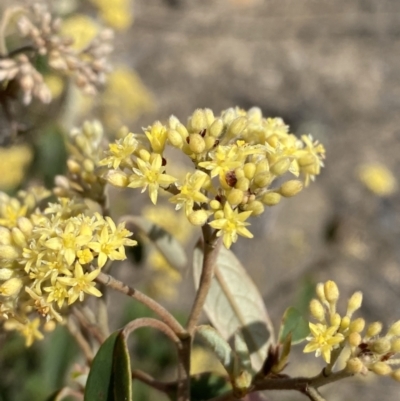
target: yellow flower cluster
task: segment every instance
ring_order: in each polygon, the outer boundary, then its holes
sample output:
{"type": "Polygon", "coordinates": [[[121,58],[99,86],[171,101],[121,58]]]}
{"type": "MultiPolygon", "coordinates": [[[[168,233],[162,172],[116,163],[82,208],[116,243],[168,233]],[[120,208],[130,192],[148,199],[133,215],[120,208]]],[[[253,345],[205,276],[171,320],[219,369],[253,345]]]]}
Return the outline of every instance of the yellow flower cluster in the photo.
{"type": "Polygon", "coordinates": [[[133,0],[90,0],[94,5],[98,7],[99,11],[99,15],[104,21],[108,25],[117,30],[125,30],[131,26],[133,22],[134,17],[132,9],[133,9],[133,0]]]}
{"type": "Polygon", "coordinates": [[[102,295],[95,285],[94,281],[107,260],[121,260],[126,258],[124,246],[135,246],[136,242],[128,238],[132,234],[121,224],[117,225],[108,217],[104,217],[97,213],[90,215],[84,203],[65,198],[59,199],[57,203],[49,203],[47,208],[42,212],[35,207],[42,198],[43,191],[33,191],[20,194],[20,199],[10,197],[0,192],[0,322],[5,320],[5,329],[18,329],[25,337],[28,346],[36,339],[43,337],[38,329],[41,321],[37,316],[38,314],[47,321],[51,320],[62,321],[61,313],[64,305],[83,300],[86,293],[98,297],[102,295]],[[88,266],[97,266],[92,272],[88,266]]]}
{"type": "Polygon", "coordinates": [[[361,165],[358,170],[358,175],[361,182],[373,193],[379,196],[389,196],[396,192],[398,186],[397,181],[394,175],[388,168],[383,165],[376,163],[361,165]]]}
{"type": "Polygon", "coordinates": [[[318,284],[316,290],[318,299],[313,299],[310,303],[310,313],[319,323],[309,323],[311,334],[307,339],[309,342],[304,349],[304,352],[316,352],[316,356],[322,356],[326,363],[333,365],[342,351],[346,346],[350,351],[346,368],[351,373],[365,373],[371,371],[379,375],[390,375],[400,382],[400,369],[396,370],[391,369],[393,365],[400,365],[400,359],[394,359],[395,354],[400,353],[400,320],[392,325],[385,336],[379,336],[382,329],[382,323],[376,322],[369,324],[365,330],[365,320],[361,318],[352,319],[353,314],[361,307],[362,299],[362,292],[356,292],[349,298],[346,313],[343,317],[336,310],[336,306],[339,296],[339,291],[335,282],[329,281],[318,284]]]}
{"type": "Polygon", "coordinates": [[[218,231],[217,235],[222,237],[225,245],[228,249],[240,234],[251,239],[252,235],[246,227],[248,217],[260,215],[264,211],[264,207],[278,204],[282,197],[293,197],[320,172],[325,152],[324,147],[309,136],[303,135],[300,139],[290,133],[288,128],[280,118],[264,118],[259,108],[253,108],[247,111],[237,108],[229,108],[216,117],[211,109],[197,109],[189,118],[187,124],[183,124],[173,115],[165,125],[158,121],[144,129],[144,134],[127,133],[124,137],[109,145],[107,156],[100,163],[109,169],[105,176],[106,180],[115,186],[148,189],[151,201],[156,204],[160,188],[165,189],[172,194],[169,200],[176,205],[176,209],[183,209],[190,223],[197,226],[201,226],[207,223],[218,231]],[[168,159],[164,152],[167,145],[178,149],[193,162],[193,170],[187,173],[183,182],[167,173],[168,159]],[[294,176],[294,179],[289,179],[274,187],[274,182],[286,174],[294,176]]]}

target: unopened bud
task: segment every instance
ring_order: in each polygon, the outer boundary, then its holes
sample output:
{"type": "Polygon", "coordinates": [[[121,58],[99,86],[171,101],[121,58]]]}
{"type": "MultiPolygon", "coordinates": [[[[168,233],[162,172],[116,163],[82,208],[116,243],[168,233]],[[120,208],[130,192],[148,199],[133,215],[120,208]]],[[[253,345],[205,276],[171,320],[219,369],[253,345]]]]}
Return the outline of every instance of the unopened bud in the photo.
{"type": "Polygon", "coordinates": [[[0,226],[0,244],[3,245],[10,245],[11,243],[11,233],[9,229],[3,226],[0,226]]]}
{"type": "Polygon", "coordinates": [[[243,168],[246,179],[247,177],[250,181],[255,176],[256,168],[256,167],[255,163],[249,163],[251,162],[244,164],[243,168]]]}
{"type": "Polygon", "coordinates": [[[216,141],[217,140],[213,137],[211,136],[207,136],[204,138],[205,144],[205,148],[206,150],[210,150],[210,149],[214,148],[216,141]]]}
{"type": "Polygon", "coordinates": [[[324,284],[324,291],[325,297],[329,303],[334,303],[338,300],[339,296],[339,291],[337,285],[334,281],[330,280],[324,284]]]}
{"type": "Polygon", "coordinates": [[[17,248],[13,246],[9,245],[0,245],[0,259],[13,260],[17,259],[19,257],[19,253],[17,248]]]}
{"type": "Polygon", "coordinates": [[[364,366],[360,359],[356,358],[352,358],[348,360],[346,366],[346,371],[352,374],[356,374],[361,372],[363,370],[364,366]]]}
{"type": "Polygon", "coordinates": [[[375,341],[371,343],[370,347],[372,351],[382,355],[385,354],[390,351],[391,347],[391,345],[390,341],[386,338],[380,338],[375,341]]]}
{"type": "Polygon", "coordinates": [[[270,172],[266,171],[255,175],[254,180],[255,185],[256,185],[260,188],[267,187],[271,182],[271,176],[270,172]]]}
{"type": "Polygon", "coordinates": [[[249,109],[247,113],[248,118],[251,122],[256,123],[260,123],[262,119],[262,113],[261,109],[257,107],[252,107],[254,108],[249,109]]]}
{"type": "Polygon", "coordinates": [[[350,323],[350,317],[348,316],[344,316],[341,321],[340,325],[340,329],[342,330],[346,330],[349,327],[350,323]]]}
{"type": "Polygon", "coordinates": [[[232,121],[233,122],[229,125],[228,132],[228,136],[231,137],[235,137],[239,136],[246,127],[248,123],[248,121],[246,117],[239,117],[232,121]]]}
{"type": "Polygon", "coordinates": [[[81,168],[80,164],[76,161],[72,159],[68,159],[67,162],[67,166],[70,173],[74,174],[78,174],[81,172],[81,168]]]}
{"type": "Polygon", "coordinates": [[[250,181],[247,178],[243,177],[239,179],[238,180],[235,186],[238,189],[244,192],[248,190],[250,185],[250,181]]]}
{"type": "Polygon", "coordinates": [[[0,285],[0,294],[4,296],[12,296],[18,294],[21,289],[23,285],[22,279],[18,278],[11,278],[0,285]]]}
{"type": "Polygon", "coordinates": [[[287,197],[291,197],[297,195],[303,188],[303,184],[301,181],[297,180],[290,180],[284,183],[283,183],[279,190],[279,192],[282,196],[287,197]]]}
{"type": "Polygon", "coordinates": [[[124,172],[116,170],[110,170],[105,177],[108,182],[113,185],[117,187],[124,188],[128,186],[129,185],[129,181],[128,177],[124,172]]]}
{"type": "Polygon", "coordinates": [[[400,336],[400,320],[396,322],[389,328],[388,335],[399,336],[400,336]]]}
{"type": "Polygon", "coordinates": [[[392,374],[392,369],[389,365],[384,362],[378,361],[368,368],[376,374],[382,376],[389,375],[391,372],[392,374]]]}
{"type": "Polygon", "coordinates": [[[209,204],[210,208],[214,210],[218,210],[222,207],[220,202],[214,199],[215,200],[211,200],[209,204]]]}
{"type": "Polygon", "coordinates": [[[269,163],[267,159],[264,159],[260,161],[256,164],[256,170],[255,175],[261,173],[266,172],[264,171],[269,171],[269,163]]]}
{"type": "Polygon", "coordinates": [[[338,313],[334,313],[330,318],[331,327],[332,326],[339,328],[341,322],[341,318],[339,314],[338,313]]]}
{"type": "Polygon", "coordinates": [[[368,327],[366,333],[366,337],[369,338],[373,337],[377,335],[381,332],[382,328],[382,323],[380,322],[372,322],[368,327]]]}
{"type": "Polygon", "coordinates": [[[395,380],[399,382],[400,382],[400,369],[395,370],[393,373],[392,371],[391,377],[395,380]]]}
{"type": "Polygon", "coordinates": [[[145,149],[140,149],[139,152],[139,156],[143,161],[148,162],[150,161],[151,156],[149,152],[145,149]]]}
{"type": "Polygon", "coordinates": [[[207,128],[207,123],[206,116],[203,110],[201,109],[196,109],[192,115],[190,124],[192,131],[199,133],[201,131],[206,128],[207,128]]]}
{"type": "Polygon", "coordinates": [[[286,173],[289,169],[291,162],[289,159],[290,158],[285,158],[281,159],[272,165],[270,168],[271,173],[277,176],[280,176],[286,173]]]}
{"type": "Polygon", "coordinates": [[[14,270],[13,269],[5,268],[0,268],[0,280],[2,281],[9,280],[12,276],[14,272],[14,270]]]}
{"type": "Polygon", "coordinates": [[[215,119],[214,114],[212,110],[208,108],[204,109],[204,114],[208,125],[211,125],[214,121],[215,119]]]}
{"type": "Polygon", "coordinates": [[[225,216],[223,211],[221,210],[219,210],[215,212],[214,215],[214,219],[217,220],[224,218],[224,216],[225,216]]]}
{"type": "Polygon", "coordinates": [[[95,165],[93,161],[89,159],[85,159],[83,162],[83,166],[85,171],[89,173],[93,173],[95,169],[95,165]]]}
{"type": "Polygon", "coordinates": [[[176,147],[177,148],[181,148],[183,143],[182,137],[177,131],[173,129],[169,129],[167,135],[168,139],[172,146],[176,147]]]}
{"type": "Polygon", "coordinates": [[[312,316],[319,321],[322,322],[325,320],[325,313],[323,305],[316,299],[312,299],[309,306],[309,309],[312,316]]]}
{"type": "Polygon", "coordinates": [[[362,292],[358,291],[359,292],[355,292],[350,298],[348,302],[347,313],[347,315],[351,316],[353,313],[361,307],[363,296],[362,297],[362,292]]]}
{"type": "Polygon", "coordinates": [[[239,190],[240,189],[233,188],[229,193],[227,196],[227,200],[230,205],[237,205],[241,203],[243,199],[244,196],[243,191],[239,190]]]}
{"type": "Polygon", "coordinates": [[[358,318],[356,319],[350,323],[349,330],[351,332],[360,332],[364,329],[365,325],[365,320],[362,318],[358,318]]]}
{"type": "Polygon", "coordinates": [[[200,134],[196,133],[194,134],[190,134],[189,137],[189,147],[192,152],[196,154],[198,154],[202,153],[205,149],[205,142],[203,138],[200,134]]]}
{"type": "Polygon", "coordinates": [[[180,124],[180,123],[179,119],[175,116],[173,115],[172,114],[169,118],[168,122],[169,126],[172,130],[175,130],[178,124],[180,124]]]}
{"type": "Polygon", "coordinates": [[[204,210],[196,210],[198,211],[194,211],[188,215],[188,219],[191,224],[195,226],[203,226],[207,221],[209,214],[204,210]]]}
{"type": "Polygon", "coordinates": [[[400,351],[400,338],[397,338],[393,340],[391,344],[391,351],[397,353],[399,353],[400,351]]]}
{"type": "Polygon", "coordinates": [[[326,301],[326,299],[324,289],[324,283],[318,283],[316,287],[316,293],[317,295],[321,301],[322,302],[326,301]]]}
{"type": "Polygon", "coordinates": [[[222,119],[220,118],[218,118],[212,123],[209,129],[209,135],[215,138],[219,138],[223,132],[224,124],[222,119]]]}
{"type": "Polygon", "coordinates": [[[268,206],[272,206],[276,205],[280,202],[281,198],[281,195],[275,192],[269,192],[264,195],[262,199],[262,202],[268,206]]]}
{"type": "Polygon", "coordinates": [[[245,211],[252,211],[252,216],[257,216],[263,213],[264,211],[264,206],[261,201],[254,200],[254,201],[247,203],[244,208],[245,211]]]}
{"type": "Polygon", "coordinates": [[[354,347],[356,347],[361,343],[362,339],[360,334],[356,332],[353,332],[349,335],[348,340],[349,344],[354,347]]]}
{"type": "Polygon", "coordinates": [[[23,248],[27,247],[27,244],[26,239],[24,235],[20,229],[16,227],[14,227],[11,232],[12,236],[14,242],[18,247],[23,248]]]}

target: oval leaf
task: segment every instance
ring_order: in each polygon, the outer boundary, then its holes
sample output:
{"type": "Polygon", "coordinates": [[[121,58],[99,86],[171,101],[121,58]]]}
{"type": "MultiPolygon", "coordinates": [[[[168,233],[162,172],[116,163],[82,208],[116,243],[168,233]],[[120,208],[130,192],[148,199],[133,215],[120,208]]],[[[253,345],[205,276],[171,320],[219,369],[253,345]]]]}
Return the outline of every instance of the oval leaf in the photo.
{"type": "MultiPolygon", "coordinates": [[[[235,255],[222,246],[218,256],[213,280],[205,304],[204,309],[210,321],[223,337],[228,340],[232,338],[236,331],[240,330],[246,342],[252,358],[252,365],[255,370],[260,369],[267,354],[269,345],[274,341],[273,328],[262,298],[257,288],[235,255]]],[[[196,246],[193,257],[195,285],[198,289],[203,263],[203,251],[201,247],[196,246]]]]}
{"type": "Polygon", "coordinates": [[[168,232],[161,227],[146,219],[140,216],[124,216],[121,220],[126,222],[127,227],[132,230],[135,234],[139,233],[149,239],[157,249],[159,251],[172,267],[179,271],[187,267],[187,256],[181,244],[168,232]]]}
{"type": "Polygon", "coordinates": [[[232,350],[230,346],[221,336],[214,328],[208,325],[202,325],[196,328],[197,333],[201,336],[203,340],[207,345],[213,352],[232,378],[234,374],[233,370],[234,362],[234,355],[232,350]]]}
{"type": "Polygon", "coordinates": [[[308,323],[304,318],[302,314],[296,309],[292,307],[288,307],[283,315],[279,335],[279,342],[283,344],[290,333],[292,337],[292,344],[298,344],[306,339],[310,332],[309,328],[308,323]]]}
{"type": "Polygon", "coordinates": [[[129,356],[124,337],[119,330],[110,335],[104,343],[100,347],[92,363],[85,390],[84,401],[117,401],[122,400],[127,401],[131,401],[132,397],[131,380],[131,372],[129,356]]]}

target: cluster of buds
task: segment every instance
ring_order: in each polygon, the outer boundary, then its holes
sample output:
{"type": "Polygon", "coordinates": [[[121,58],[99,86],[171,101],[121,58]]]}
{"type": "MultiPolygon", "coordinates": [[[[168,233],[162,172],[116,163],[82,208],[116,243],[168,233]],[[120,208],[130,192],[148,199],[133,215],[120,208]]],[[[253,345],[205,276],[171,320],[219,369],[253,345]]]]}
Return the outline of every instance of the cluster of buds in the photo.
{"type": "Polygon", "coordinates": [[[110,170],[104,176],[114,186],[148,189],[151,200],[155,205],[160,188],[166,189],[172,195],[169,200],[176,205],[176,209],[183,209],[190,223],[197,226],[208,224],[218,231],[217,235],[222,236],[225,245],[228,249],[240,234],[251,239],[252,235],[246,227],[248,217],[262,214],[266,206],[273,206],[279,203],[282,197],[290,197],[295,195],[320,173],[325,151],[323,146],[309,136],[303,135],[300,139],[289,132],[289,127],[279,118],[263,118],[260,108],[253,108],[247,111],[237,108],[229,108],[216,117],[211,109],[198,109],[190,116],[186,125],[180,122],[175,116],[171,116],[166,126],[158,121],[144,129],[144,134],[127,133],[124,137],[111,144],[106,158],[99,162],[110,170]],[[167,145],[179,150],[193,161],[193,169],[187,173],[183,182],[166,173],[168,159],[164,152],[167,145]],[[279,179],[280,185],[274,185],[279,179]]]}
{"type": "MultiPolygon", "coordinates": [[[[113,32],[108,29],[102,30],[89,44],[86,48],[79,50],[74,49],[72,39],[61,37],[59,33],[61,26],[61,19],[53,17],[44,4],[33,4],[30,15],[23,15],[19,17],[17,23],[20,35],[24,38],[29,38],[35,56],[39,55],[46,57],[50,67],[65,74],[73,76],[78,87],[88,94],[95,94],[99,86],[104,84],[106,75],[109,69],[107,58],[112,49],[113,32]]],[[[0,82],[16,82],[23,93],[23,104],[29,104],[34,96],[45,103],[50,102],[51,98],[50,90],[44,82],[43,77],[36,69],[28,57],[28,52],[21,53],[25,47],[20,50],[5,54],[0,61],[0,82]]]]}
{"type": "Polygon", "coordinates": [[[318,284],[316,290],[318,299],[313,299],[310,304],[310,313],[319,323],[309,323],[311,334],[307,339],[309,341],[303,352],[316,352],[316,356],[322,355],[324,361],[332,366],[345,348],[350,350],[346,365],[346,370],[353,375],[359,373],[366,374],[369,370],[379,375],[390,375],[400,382],[400,369],[394,371],[391,366],[400,365],[400,360],[393,357],[400,352],[400,321],[395,322],[389,329],[385,336],[380,336],[383,324],[377,321],[366,326],[364,318],[352,318],[353,314],[361,307],[362,299],[362,292],[356,292],[349,298],[346,313],[343,317],[337,312],[336,307],[339,296],[339,291],[335,282],[329,281],[318,284]]]}
{"type": "Polygon", "coordinates": [[[122,260],[126,258],[124,246],[134,246],[136,242],[128,238],[131,234],[122,224],[116,225],[112,220],[97,213],[91,214],[86,205],[82,202],[64,198],[58,199],[58,203],[49,203],[44,212],[37,208],[33,210],[30,199],[30,193],[22,193],[19,200],[0,193],[0,320],[6,329],[18,330],[25,336],[27,345],[31,344],[34,339],[40,339],[42,335],[38,328],[42,324],[51,321],[62,321],[62,314],[66,306],[83,300],[85,294],[98,297],[102,294],[95,286],[94,281],[108,260],[122,260]]]}
{"type": "Polygon", "coordinates": [[[101,205],[105,204],[104,193],[104,187],[106,183],[96,172],[98,167],[101,154],[102,144],[104,140],[104,135],[103,128],[100,122],[96,121],[90,122],[86,121],[81,128],[75,128],[71,130],[67,142],[67,146],[69,154],[67,165],[68,171],[67,176],[57,176],[55,181],[56,185],[53,192],[59,197],[63,197],[72,198],[76,197],[83,198],[88,198],[93,200],[101,205]]]}

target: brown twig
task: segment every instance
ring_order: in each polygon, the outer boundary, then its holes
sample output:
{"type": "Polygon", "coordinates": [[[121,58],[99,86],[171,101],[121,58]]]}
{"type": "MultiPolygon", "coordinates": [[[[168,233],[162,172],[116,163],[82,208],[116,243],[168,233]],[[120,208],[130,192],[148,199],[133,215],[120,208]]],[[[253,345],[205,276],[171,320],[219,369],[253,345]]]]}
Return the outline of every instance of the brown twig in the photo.
{"type": "Polygon", "coordinates": [[[106,337],[102,332],[97,325],[91,322],[84,313],[83,311],[76,307],[73,308],[73,313],[79,322],[81,326],[85,328],[89,333],[93,335],[97,341],[101,344],[105,341],[106,337]]]}
{"type": "Polygon", "coordinates": [[[94,357],[94,355],[90,345],[84,337],[81,332],[78,328],[76,324],[73,320],[71,316],[70,316],[67,321],[67,327],[70,333],[74,338],[84,354],[88,364],[90,365],[94,357]]]}
{"type": "Polygon", "coordinates": [[[204,240],[203,251],[203,264],[199,287],[196,296],[189,318],[187,325],[187,330],[190,334],[192,336],[195,330],[199,318],[203,309],[213,278],[216,261],[222,242],[222,238],[217,238],[215,233],[208,224],[202,227],[204,240]]]}
{"type": "Polygon", "coordinates": [[[167,392],[171,389],[171,385],[167,383],[163,383],[156,380],[150,375],[140,370],[136,369],[137,370],[132,370],[131,375],[131,376],[133,380],[135,379],[141,381],[141,382],[146,384],[149,386],[162,392],[167,392]]]}
{"type": "Polygon", "coordinates": [[[96,281],[133,298],[145,305],[150,309],[154,311],[164,322],[167,326],[171,328],[174,333],[180,337],[186,337],[187,333],[186,331],[175,318],[173,315],[157,302],[151,298],[142,293],[138,290],[127,285],[120,281],[116,279],[112,276],[101,272],[97,277],[96,281]]]}

